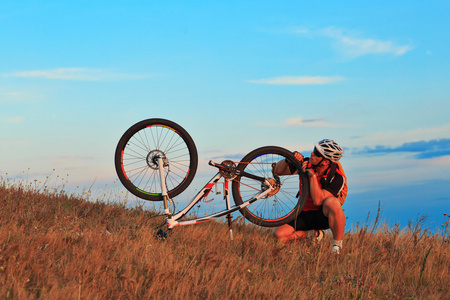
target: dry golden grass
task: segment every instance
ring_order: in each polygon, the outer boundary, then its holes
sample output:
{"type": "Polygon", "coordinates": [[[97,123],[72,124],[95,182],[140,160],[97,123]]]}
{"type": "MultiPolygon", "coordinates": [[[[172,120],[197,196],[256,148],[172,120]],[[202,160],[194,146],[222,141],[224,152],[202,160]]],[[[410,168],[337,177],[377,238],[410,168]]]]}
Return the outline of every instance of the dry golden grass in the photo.
{"type": "Polygon", "coordinates": [[[175,229],[165,241],[155,239],[155,228],[163,222],[162,217],[149,218],[155,214],[138,208],[128,209],[123,205],[99,202],[94,203],[63,193],[40,193],[19,185],[11,186],[0,183],[0,297],[7,299],[137,299],[160,298],[193,299],[450,299],[450,256],[448,231],[443,234],[431,234],[416,226],[402,231],[397,228],[358,228],[346,233],[343,252],[338,256],[331,254],[330,235],[318,246],[304,242],[281,245],[272,240],[271,230],[234,222],[234,241],[230,240],[227,226],[214,222],[175,229]]]}

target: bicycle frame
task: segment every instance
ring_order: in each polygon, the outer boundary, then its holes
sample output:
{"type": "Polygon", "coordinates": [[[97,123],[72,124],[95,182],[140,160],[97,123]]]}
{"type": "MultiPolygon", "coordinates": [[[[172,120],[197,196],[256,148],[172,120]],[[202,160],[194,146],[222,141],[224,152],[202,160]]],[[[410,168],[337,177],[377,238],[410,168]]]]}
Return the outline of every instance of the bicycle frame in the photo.
{"type": "MultiPolygon", "coordinates": [[[[212,220],[230,214],[247,206],[264,197],[275,189],[269,182],[268,180],[262,178],[259,180],[263,181],[267,188],[262,192],[258,192],[250,199],[239,205],[231,206],[230,201],[229,184],[232,179],[224,178],[224,199],[226,203],[226,209],[217,213],[212,214],[190,220],[179,220],[183,217],[202,199],[207,197],[213,188],[219,181],[223,177],[219,171],[205,186],[204,186],[184,209],[174,215],[170,213],[168,202],[172,202],[167,193],[167,190],[165,182],[164,170],[163,166],[164,164],[163,159],[159,156],[158,161],[162,193],[167,224],[169,229],[171,229],[176,226],[182,226],[195,224],[212,220]]],[[[220,165],[210,161],[210,165],[214,166],[219,168],[220,165]]],[[[246,176],[244,173],[240,176],[246,176]]]]}

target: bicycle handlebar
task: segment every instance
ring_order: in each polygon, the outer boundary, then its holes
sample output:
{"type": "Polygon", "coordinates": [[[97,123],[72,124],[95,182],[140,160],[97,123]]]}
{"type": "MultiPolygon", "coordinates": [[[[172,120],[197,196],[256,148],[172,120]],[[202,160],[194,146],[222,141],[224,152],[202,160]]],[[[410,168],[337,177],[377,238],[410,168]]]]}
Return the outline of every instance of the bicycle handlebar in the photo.
{"type": "Polygon", "coordinates": [[[207,163],[210,165],[216,167],[220,169],[224,169],[224,166],[220,164],[215,163],[211,160],[207,163]]]}

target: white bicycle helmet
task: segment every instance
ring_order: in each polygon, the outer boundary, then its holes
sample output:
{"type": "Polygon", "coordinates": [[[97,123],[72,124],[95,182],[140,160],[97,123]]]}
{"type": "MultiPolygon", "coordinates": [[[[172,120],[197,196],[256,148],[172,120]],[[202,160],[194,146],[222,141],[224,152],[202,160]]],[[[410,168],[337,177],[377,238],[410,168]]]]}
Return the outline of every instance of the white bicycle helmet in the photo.
{"type": "Polygon", "coordinates": [[[315,144],[315,147],[324,158],[328,159],[333,162],[337,162],[341,158],[344,153],[344,151],[335,141],[328,139],[324,139],[315,144]]]}

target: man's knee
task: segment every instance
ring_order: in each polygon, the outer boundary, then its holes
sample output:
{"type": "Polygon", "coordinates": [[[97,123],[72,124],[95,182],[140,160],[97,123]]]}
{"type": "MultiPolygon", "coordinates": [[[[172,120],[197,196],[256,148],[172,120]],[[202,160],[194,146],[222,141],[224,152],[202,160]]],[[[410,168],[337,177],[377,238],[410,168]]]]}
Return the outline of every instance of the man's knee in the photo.
{"type": "Polygon", "coordinates": [[[287,237],[293,234],[295,231],[293,227],[287,224],[286,224],[279,227],[278,227],[274,230],[273,234],[275,238],[280,239],[287,237]]]}
{"type": "Polygon", "coordinates": [[[342,212],[342,208],[341,204],[337,198],[335,197],[328,197],[323,203],[323,211],[326,217],[327,216],[328,218],[329,213],[332,212],[342,212]]]}

